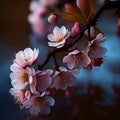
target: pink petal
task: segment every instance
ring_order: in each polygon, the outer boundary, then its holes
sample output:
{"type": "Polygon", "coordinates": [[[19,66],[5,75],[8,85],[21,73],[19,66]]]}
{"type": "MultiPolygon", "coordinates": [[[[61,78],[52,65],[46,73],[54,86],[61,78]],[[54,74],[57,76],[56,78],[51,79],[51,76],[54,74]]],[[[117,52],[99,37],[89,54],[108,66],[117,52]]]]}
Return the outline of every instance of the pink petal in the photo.
{"type": "Polygon", "coordinates": [[[25,97],[28,99],[29,99],[31,95],[30,93],[31,92],[27,90],[25,93],[25,97]]]}
{"type": "Polygon", "coordinates": [[[31,107],[30,110],[31,115],[37,116],[38,115],[40,111],[39,107],[31,107]]]}
{"type": "Polygon", "coordinates": [[[37,84],[36,82],[36,87],[38,91],[43,92],[48,88],[51,83],[52,80],[50,76],[48,75],[38,75],[36,76],[36,80],[37,84]]]}
{"type": "Polygon", "coordinates": [[[63,60],[64,63],[68,62],[73,60],[73,59],[72,55],[68,55],[64,57],[63,60]]]}
{"type": "Polygon", "coordinates": [[[71,52],[67,55],[72,55],[77,54],[81,51],[78,50],[75,50],[71,52]]]}
{"type": "Polygon", "coordinates": [[[67,64],[69,69],[73,69],[75,65],[75,62],[73,61],[69,61],[71,62],[67,62],[69,63],[67,64]]]}

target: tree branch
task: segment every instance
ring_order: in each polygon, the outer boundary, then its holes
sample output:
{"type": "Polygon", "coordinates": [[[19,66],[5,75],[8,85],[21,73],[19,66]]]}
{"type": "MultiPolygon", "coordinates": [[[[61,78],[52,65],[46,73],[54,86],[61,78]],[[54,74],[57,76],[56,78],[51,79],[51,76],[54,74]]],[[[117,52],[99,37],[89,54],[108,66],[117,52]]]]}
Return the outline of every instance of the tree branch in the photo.
{"type": "Polygon", "coordinates": [[[112,1],[106,0],[106,2],[102,5],[104,6],[102,6],[94,13],[89,17],[87,23],[83,25],[83,26],[79,35],[75,38],[73,42],[71,43],[66,42],[66,43],[62,48],[58,48],[53,50],[48,51],[47,57],[46,58],[44,62],[40,65],[38,65],[38,70],[41,70],[47,63],[52,56],[55,56],[55,54],[62,52],[69,49],[70,48],[84,36],[84,32],[92,26],[95,26],[97,22],[97,21],[102,13],[106,10],[113,9],[118,9],[120,6],[120,1],[116,0],[118,1],[112,1]]]}

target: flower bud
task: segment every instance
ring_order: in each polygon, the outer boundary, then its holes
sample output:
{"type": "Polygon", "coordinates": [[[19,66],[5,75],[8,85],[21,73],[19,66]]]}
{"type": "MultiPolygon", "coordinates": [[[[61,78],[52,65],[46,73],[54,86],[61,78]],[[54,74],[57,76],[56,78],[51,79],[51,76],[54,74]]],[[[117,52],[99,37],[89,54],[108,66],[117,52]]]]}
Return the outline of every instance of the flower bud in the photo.
{"type": "Polygon", "coordinates": [[[75,22],[73,28],[72,26],[72,30],[70,31],[72,31],[71,36],[74,37],[75,37],[80,33],[81,27],[82,26],[79,22],[75,22]]]}
{"type": "Polygon", "coordinates": [[[48,22],[52,24],[57,22],[58,20],[58,16],[54,14],[50,15],[48,18],[48,22]]]}

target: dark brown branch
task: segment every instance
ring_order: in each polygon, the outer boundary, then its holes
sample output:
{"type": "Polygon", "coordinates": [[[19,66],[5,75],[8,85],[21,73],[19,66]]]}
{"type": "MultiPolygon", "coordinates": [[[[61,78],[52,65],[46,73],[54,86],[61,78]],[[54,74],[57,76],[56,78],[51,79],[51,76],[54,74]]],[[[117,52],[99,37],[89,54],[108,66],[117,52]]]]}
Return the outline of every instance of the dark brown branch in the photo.
{"type": "Polygon", "coordinates": [[[38,67],[39,71],[41,69],[46,65],[50,58],[56,54],[67,50],[73,46],[74,46],[74,44],[80,40],[84,35],[84,32],[92,26],[95,26],[100,16],[105,10],[112,9],[118,9],[120,6],[120,1],[116,0],[118,1],[112,1],[106,0],[105,4],[98,9],[98,11],[97,11],[91,15],[88,19],[88,21],[82,28],[80,33],[74,40],[74,42],[70,43],[66,42],[66,45],[65,43],[64,47],[56,49],[49,51],[45,60],[43,63],[44,64],[39,65],[38,67]]]}
{"type": "Polygon", "coordinates": [[[57,56],[53,55],[54,63],[54,69],[58,71],[59,71],[59,66],[57,62],[56,57],[57,56]]]}

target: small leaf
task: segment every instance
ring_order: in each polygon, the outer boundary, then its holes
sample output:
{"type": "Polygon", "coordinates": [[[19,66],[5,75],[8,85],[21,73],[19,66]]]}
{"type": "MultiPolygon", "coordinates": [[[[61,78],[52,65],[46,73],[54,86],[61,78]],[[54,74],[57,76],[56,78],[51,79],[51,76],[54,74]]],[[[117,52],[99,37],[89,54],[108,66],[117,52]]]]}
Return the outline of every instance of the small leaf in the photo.
{"type": "Polygon", "coordinates": [[[78,7],[83,13],[86,19],[94,12],[94,5],[92,0],[77,0],[76,3],[78,7]]]}
{"type": "Polygon", "coordinates": [[[78,7],[77,8],[74,4],[66,3],[65,6],[66,10],[71,13],[75,16],[80,19],[79,22],[80,20],[83,24],[85,21],[85,19],[83,14],[78,7]]]}
{"type": "Polygon", "coordinates": [[[60,11],[59,16],[66,20],[72,21],[77,22],[75,21],[80,21],[78,18],[71,13],[65,12],[61,12],[60,11]]]}

